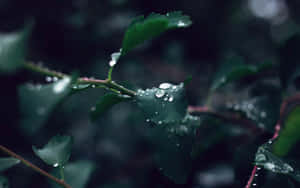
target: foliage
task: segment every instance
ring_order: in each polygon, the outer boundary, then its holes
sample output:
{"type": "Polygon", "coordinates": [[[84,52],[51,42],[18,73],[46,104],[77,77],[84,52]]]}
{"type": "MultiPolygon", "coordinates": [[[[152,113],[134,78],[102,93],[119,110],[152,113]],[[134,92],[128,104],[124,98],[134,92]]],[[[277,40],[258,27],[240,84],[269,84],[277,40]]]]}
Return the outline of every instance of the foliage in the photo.
{"type": "MultiPolygon", "coordinates": [[[[130,141],[136,144],[136,140],[130,136],[126,137],[121,130],[115,129],[105,117],[116,112],[119,117],[128,115],[133,119],[129,121],[149,125],[139,127],[141,132],[140,136],[151,148],[149,161],[153,162],[156,174],[162,179],[172,185],[179,184],[190,185],[198,170],[204,172],[199,175],[202,183],[213,172],[217,184],[217,175],[223,165],[211,164],[224,155],[232,157],[239,151],[240,146],[246,148],[247,144],[252,145],[246,155],[250,158],[254,156],[254,169],[247,186],[255,186],[259,174],[258,170],[264,168],[265,172],[278,175],[283,179],[284,183],[297,187],[300,179],[300,173],[297,163],[299,159],[297,149],[299,142],[299,106],[300,96],[293,94],[289,97],[284,96],[286,87],[272,82],[277,79],[285,83],[287,79],[282,77],[283,70],[279,69],[284,65],[275,62],[265,61],[259,64],[250,64],[241,56],[233,54],[223,60],[213,77],[204,106],[190,106],[188,99],[188,86],[193,80],[189,79],[177,84],[173,82],[164,82],[155,87],[143,89],[134,89],[117,83],[112,76],[113,69],[122,58],[139,45],[160,35],[171,29],[190,27],[192,23],[189,16],[184,15],[180,12],[172,12],[164,14],[151,13],[148,17],[140,16],[134,19],[126,30],[120,50],[112,54],[106,79],[102,80],[91,77],[81,77],[65,74],[25,60],[30,33],[34,30],[31,25],[26,27],[20,32],[7,33],[0,36],[0,70],[2,75],[16,76],[26,70],[46,76],[46,83],[38,84],[17,84],[20,121],[18,129],[26,138],[38,136],[43,130],[48,129],[51,135],[64,129],[56,127],[55,120],[64,118],[63,112],[70,110],[73,117],[79,121],[81,117],[76,116],[76,109],[81,108],[80,101],[86,99],[80,94],[96,92],[100,89],[106,89],[106,94],[97,97],[90,110],[90,124],[101,124],[101,134],[108,139],[94,145],[85,143],[85,147],[80,148],[88,157],[91,152],[100,152],[102,157],[114,152],[118,157],[122,150],[114,145],[108,138],[116,136],[123,144],[130,141]],[[216,107],[213,102],[214,96],[224,91],[230,85],[240,89],[245,89],[240,85],[247,85],[247,99],[225,104],[223,107],[216,107]],[[127,113],[118,113],[118,108],[129,108],[127,113]],[[271,77],[271,82],[265,81],[265,77],[271,77]],[[70,105],[67,100],[76,100],[70,105]],[[267,74],[275,70],[278,74],[267,74]],[[132,108],[138,108],[135,112],[132,108]]],[[[57,135],[51,138],[46,145],[40,148],[33,146],[33,153],[44,162],[54,168],[48,173],[0,144],[0,150],[12,157],[0,157],[0,172],[9,172],[10,168],[21,162],[50,179],[51,187],[80,188],[88,187],[100,174],[105,177],[105,162],[98,164],[97,158],[74,160],[71,154],[73,140],[85,133],[86,127],[80,127],[80,131],[70,129],[73,136],[63,135],[57,135]],[[104,166],[103,170],[97,166],[104,166]]],[[[236,167],[225,165],[224,169],[236,174],[243,174],[244,170],[239,170],[237,164],[246,163],[251,168],[251,159],[243,159],[239,157],[233,160],[236,167]]],[[[0,187],[9,187],[9,181],[4,173],[0,177],[0,187]]],[[[104,182],[97,187],[124,187],[117,183],[109,184],[104,182]]],[[[266,176],[264,181],[267,188],[273,186],[269,181],[272,177],[266,176]]],[[[129,126],[125,129],[129,132],[136,132],[134,126],[129,126]]],[[[122,118],[110,118],[122,125],[122,118]]],[[[118,162],[125,159],[121,157],[114,161],[119,169],[118,162]]],[[[231,176],[222,179],[230,180],[229,184],[234,184],[231,176]]],[[[297,75],[293,75],[292,79],[297,81],[297,75]]],[[[128,187],[135,187],[127,182],[128,187]]],[[[222,176],[230,174],[221,172],[222,176]]]]}

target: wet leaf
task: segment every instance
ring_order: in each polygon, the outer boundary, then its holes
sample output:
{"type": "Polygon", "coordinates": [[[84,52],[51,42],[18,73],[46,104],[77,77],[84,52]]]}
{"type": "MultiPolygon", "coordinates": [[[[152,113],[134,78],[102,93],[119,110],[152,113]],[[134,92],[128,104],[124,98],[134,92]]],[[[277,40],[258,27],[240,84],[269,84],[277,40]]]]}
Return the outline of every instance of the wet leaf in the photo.
{"type": "MultiPolygon", "coordinates": [[[[79,161],[71,163],[65,165],[64,170],[65,181],[73,188],[84,188],[86,185],[91,175],[95,169],[95,165],[93,162],[89,161],[79,161]]],[[[53,174],[57,177],[60,178],[60,173],[58,168],[57,168],[53,170],[53,174]]],[[[52,187],[55,188],[59,188],[60,186],[54,183],[52,183],[52,187]]]]}
{"type": "Polygon", "coordinates": [[[161,83],[159,88],[155,88],[143,90],[138,90],[136,98],[138,106],[142,109],[145,114],[147,121],[151,121],[157,124],[161,124],[174,122],[183,120],[187,113],[187,101],[185,97],[185,93],[184,84],[182,83],[178,85],[174,85],[169,83],[161,83]]]}
{"type": "Polygon", "coordinates": [[[72,138],[73,137],[67,136],[62,136],[58,135],[53,137],[52,137],[48,143],[42,148],[38,149],[34,146],[32,147],[35,154],[39,157],[46,163],[54,167],[63,166],[67,163],[69,159],[71,154],[72,138]]]}
{"type": "Polygon", "coordinates": [[[7,178],[3,176],[0,176],[0,188],[9,188],[9,182],[7,178]]]}
{"type": "Polygon", "coordinates": [[[50,114],[54,109],[56,105],[60,102],[70,93],[71,89],[71,78],[67,77],[51,84],[40,85],[36,85],[28,84],[19,86],[18,90],[19,94],[20,102],[21,121],[20,123],[21,129],[25,131],[26,134],[31,135],[35,134],[43,125],[47,120],[50,114]]]}
{"type": "Polygon", "coordinates": [[[295,180],[300,181],[300,171],[287,162],[283,159],[275,155],[271,152],[272,146],[272,141],[268,141],[268,142],[259,147],[255,157],[255,165],[259,166],[257,167],[262,167],[266,170],[270,171],[274,173],[283,174],[288,175],[294,178],[295,180]]]}
{"type": "Polygon", "coordinates": [[[25,58],[27,50],[27,45],[28,41],[32,28],[32,24],[28,24],[23,30],[11,33],[1,33],[0,36],[0,72],[5,73],[11,73],[15,71],[21,67],[25,60],[25,58]]]}
{"type": "Polygon", "coordinates": [[[122,55],[124,55],[134,48],[138,45],[143,43],[145,41],[153,38],[170,29],[185,27],[186,27],[190,26],[192,22],[191,21],[189,17],[184,15],[183,16],[181,12],[171,12],[173,13],[168,13],[165,15],[154,13],[145,18],[142,16],[138,17],[134,20],[132,22],[128,28],[125,34],[122,45],[122,55]]]}
{"type": "Polygon", "coordinates": [[[272,67],[272,63],[266,62],[258,66],[251,65],[245,64],[244,60],[242,57],[238,56],[232,56],[228,58],[221,65],[214,77],[213,82],[210,89],[212,91],[214,91],[231,82],[234,81],[238,80],[247,76],[254,75],[265,69],[272,67]]]}
{"type": "Polygon", "coordinates": [[[299,128],[300,120],[300,107],[295,107],[288,115],[285,120],[283,125],[281,125],[282,129],[279,134],[279,136],[274,143],[273,148],[273,153],[278,156],[283,156],[287,155],[294,145],[299,141],[300,137],[300,126],[299,128]]]}
{"type": "Polygon", "coordinates": [[[1,172],[9,168],[10,168],[15,165],[20,163],[20,160],[15,158],[9,157],[7,158],[0,158],[0,172],[1,172]]]}
{"type": "Polygon", "coordinates": [[[92,107],[91,112],[91,118],[94,120],[101,116],[104,112],[108,111],[112,106],[121,102],[132,100],[130,96],[125,96],[120,94],[110,93],[101,97],[99,101],[97,103],[95,107],[92,107]]]}

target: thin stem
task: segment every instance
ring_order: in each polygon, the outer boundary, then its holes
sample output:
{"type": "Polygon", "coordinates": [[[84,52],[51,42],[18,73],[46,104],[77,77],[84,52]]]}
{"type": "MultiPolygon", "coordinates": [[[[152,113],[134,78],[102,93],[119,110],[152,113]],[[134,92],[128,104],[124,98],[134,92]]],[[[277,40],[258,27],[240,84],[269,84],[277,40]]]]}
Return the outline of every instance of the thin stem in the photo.
{"type": "Polygon", "coordinates": [[[20,160],[21,162],[30,168],[44,176],[45,176],[58,184],[66,188],[71,188],[71,186],[67,184],[67,183],[63,181],[65,180],[61,180],[55,177],[38,167],[30,162],[26,160],[22,157],[10,150],[2,145],[0,145],[0,150],[9,155],[20,160]]]}
{"type": "Polygon", "coordinates": [[[250,177],[245,188],[250,188],[254,179],[257,169],[257,165],[256,167],[255,165],[253,169],[250,177]]]}
{"type": "Polygon", "coordinates": [[[65,179],[64,172],[64,166],[61,166],[59,167],[60,169],[59,168],[60,172],[61,180],[65,181],[63,180],[65,179]]]}
{"type": "MultiPolygon", "coordinates": [[[[133,97],[136,95],[136,92],[132,90],[126,88],[121,85],[120,85],[113,81],[110,78],[103,80],[91,78],[83,77],[82,78],[78,78],[76,82],[78,84],[92,84],[96,86],[102,86],[108,89],[113,90],[117,90],[119,93],[133,97]]],[[[46,76],[51,76],[56,77],[61,79],[65,77],[70,77],[70,75],[52,70],[51,70],[40,65],[38,65],[30,62],[28,63],[24,63],[24,68],[28,69],[30,71],[34,72],[39,73],[46,76]]]]}

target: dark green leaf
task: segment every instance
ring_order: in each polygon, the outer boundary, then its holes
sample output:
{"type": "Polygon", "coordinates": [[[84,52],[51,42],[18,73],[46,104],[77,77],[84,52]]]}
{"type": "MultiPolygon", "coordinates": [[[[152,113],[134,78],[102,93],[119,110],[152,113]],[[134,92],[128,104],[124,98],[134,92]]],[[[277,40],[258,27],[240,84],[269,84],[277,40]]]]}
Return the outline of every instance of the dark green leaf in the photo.
{"type": "Polygon", "coordinates": [[[131,98],[128,96],[126,96],[118,94],[113,93],[109,93],[101,97],[99,101],[97,103],[95,107],[92,107],[91,112],[91,116],[94,120],[100,116],[105,112],[111,108],[112,106],[121,102],[130,100],[131,98]]]}
{"type": "Polygon", "coordinates": [[[9,73],[16,71],[17,69],[21,67],[25,60],[26,53],[28,40],[32,29],[32,24],[30,24],[21,31],[10,33],[1,33],[0,36],[0,72],[9,73]]]}
{"type": "Polygon", "coordinates": [[[9,188],[9,182],[7,178],[3,176],[0,176],[0,188],[9,188]]]}
{"type": "Polygon", "coordinates": [[[232,56],[226,59],[224,63],[223,62],[214,77],[214,79],[212,85],[210,89],[212,91],[214,91],[223,86],[233,81],[238,80],[247,76],[253,75],[258,73],[272,66],[272,64],[268,62],[264,63],[259,66],[249,65],[245,64],[244,60],[242,57],[238,56],[232,56]]]}
{"type": "Polygon", "coordinates": [[[49,165],[56,167],[65,165],[69,159],[71,154],[72,138],[73,137],[67,136],[63,136],[57,135],[50,139],[50,140],[43,148],[39,149],[38,149],[34,146],[32,147],[35,154],[39,157],[46,163],[49,165]]]}
{"type": "Polygon", "coordinates": [[[300,137],[300,126],[299,128],[300,120],[300,107],[295,107],[289,114],[286,118],[284,125],[280,125],[282,126],[282,130],[280,131],[279,136],[274,143],[273,148],[273,153],[278,156],[283,156],[287,155],[294,145],[299,141],[300,137]]]}
{"type": "Polygon", "coordinates": [[[11,157],[7,158],[0,158],[0,172],[1,172],[21,162],[19,161],[21,160],[14,158],[11,157]]]}
{"type": "Polygon", "coordinates": [[[259,147],[255,157],[255,163],[258,167],[262,167],[267,170],[276,173],[288,175],[294,178],[295,180],[300,181],[300,171],[296,169],[290,164],[288,163],[283,159],[275,155],[271,152],[272,141],[268,141],[267,143],[259,147]]]}
{"type": "Polygon", "coordinates": [[[145,41],[153,38],[170,29],[185,27],[186,27],[190,26],[192,22],[191,21],[188,16],[182,15],[182,13],[180,12],[171,12],[173,13],[168,13],[165,15],[158,14],[154,13],[145,18],[141,16],[135,19],[130,25],[125,34],[122,45],[122,55],[125,55],[126,53],[145,41]]]}
{"type": "Polygon", "coordinates": [[[71,91],[71,78],[67,77],[54,83],[42,85],[34,85],[30,84],[22,85],[19,88],[20,107],[21,117],[21,127],[27,134],[31,135],[35,133],[41,128],[43,124],[47,121],[48,117],[58,103],[62,101],[71,91]]]}
{"type": "Polygon", "coordinates": [[[143,90],[138,90],[136,98],[138,106],[144,111],[147,121],[151,121],[157,124],[169,123],[173,122],[180,121],[186,116],[187,111],[187,103],[186,99],[185,94],[184,84],[182,83],[178,85],[174,85],[169,83],[161,83],[159,88],[155,88],[143,90]]]}
{"type": "MultiPolygon", "coordinates": [[[[65,180],[72,188],[84,188],[88,181],[92,173],[95,169],[95,165],[93,162],[89,161],[79,161],[71,163],[67,164],[64,168],[64,172],[65,180]]],[[[60,178],[60,173],[58,168],[57,168],[53,170],[53,174],[57,177],[60,178]]],[[[60,186],[54,183],[52,185],[53,188],[59,188],[60,186]]]]}

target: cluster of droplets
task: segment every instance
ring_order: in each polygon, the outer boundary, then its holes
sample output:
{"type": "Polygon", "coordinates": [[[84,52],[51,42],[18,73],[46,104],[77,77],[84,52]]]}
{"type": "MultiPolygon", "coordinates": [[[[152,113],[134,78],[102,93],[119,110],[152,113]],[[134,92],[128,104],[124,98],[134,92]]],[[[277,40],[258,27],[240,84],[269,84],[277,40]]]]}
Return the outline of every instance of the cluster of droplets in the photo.
{"type": "Polygon", "coordinates": [[[53,76],[55,77],[47,76],[45,77],[45,81],[49,83],[53,82],[57,82],[59,80],[58,77],[53,76]]]}
{"type": "Polygon", "coordinates": [[[232,109],[236,111],[240,111],[244,112],[247,117],[248,118],[254,121],[258,121],[259,122],[258,126],[262,128],[266,127],[265,126],[262,122],[261,120],[266,119],[267,117],[267,112],[263,111],[262,111],[254,105],[258,103],[257,99],[253,99],[249,101],[245,101],[239,104],[237,104],[227,103],[226,106],[227,108],[232,109]]]}

